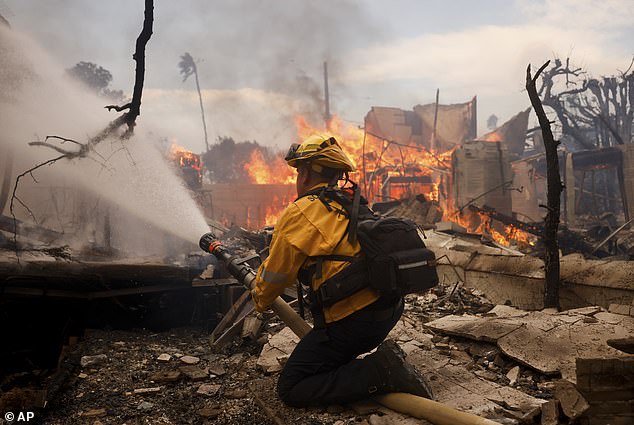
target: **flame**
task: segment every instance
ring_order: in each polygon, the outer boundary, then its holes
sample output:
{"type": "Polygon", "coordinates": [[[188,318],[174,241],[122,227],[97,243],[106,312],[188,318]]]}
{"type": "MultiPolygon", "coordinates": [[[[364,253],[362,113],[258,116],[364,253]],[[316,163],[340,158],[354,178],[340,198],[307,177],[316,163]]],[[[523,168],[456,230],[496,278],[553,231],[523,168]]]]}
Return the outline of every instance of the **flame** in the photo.
{"type": "Polygon", "coordinates": [[[535,246],[537,237],[512,225],[505,226],[503,233],[497,230],[493,225],[493,220],[486,212],[474,212],[466,208],[462,213],[455,211],[447,216],[446,219],[454,222],[465,228],[468,233],[488,235],[494,241],[499,244],[507,247],[514,244],[520,247],[524,247],[535,246]]]}
{"type": "Polygon", "coordinates": [[[507,238],[511,239],[515,241],[520,245],[535,246],[535,242],[537,237],[512,225],[508,225],[505,229],[507,238]]]}
{"type": "Polygon", "coordinates": [[[503,142],[504,140],[501,134],[496,131],[494,131],[478,138],[479,141],[494,142],[503,142]]]}
{"type": "MultiPolygon", "coordinates": [[[[385,140],[367,133],[360,127],[346,123],[335,115],[326,126],[316,127],[309,124],[306,118],[298,115],[295,120],[299,142],[314,134],[321,134],[335,137],[356,167],[356,171],[350,175],[351,179],[359,183],[365,195],[371,203],[383,200],[382,183],[390,176],[428,176],[429,183],[406,183],[392,184],[387,195],[388,199],[398,199],[423,193],[428,200],[439,202],[444,212],[443,219],[452,221],[462,226],[470,233],[487,235],[501,245],[508,246],[514,243],[521,246],[534,245],[536,237],[511,225],[499,230],[494,227],[492,218],[484,212],[474,212],[468,209],[461,212],[454,206],[451,199],[443,199],[440,189],[441,175],[450,172],[451,156],[455,148],[442,152],[431,150],[419,145],[404,145],[393,141],[385,140]]],[[[292,184],[295,180],[295,173],[280,156],[267,160],[260,149],[255,149],[244,168],[253,184],[292,184]]],[[[275,196],[266,209],[264,225],[274,225],[290,201],[275,196]]],[[[492,135],[489,141],[496,141],[492,135]]]]}
{"type": "Polygon", "coordinates": [[[200,156],[173,142],[168,153],[168,157],[172,160],[177,162],[180,167],[188,166],[200,172],[201,170],[201,165],[200,156]]]}
{"type": "Polygon", "coordinates": [[[425,194],[428,199],[439,201],[439,184],[440,176],[434,170],[447,170],[453,149],[439,153],[416,144],[404,145],[377,137],[365,132],[362,128],[346,123],[337,116],[333,116],[327,128],[311,126],[303,116],[297,116],[295,120],[300,141],[314,134],[321,134],[335,137],[356,167],[356,172],[351,174],[351,178],[359,183],[367,200],[371,202],[408,197],[421,193],[425,194]],[[387,195],[387,199],[383,199],[382,184],[390,176],[430,176],[430,183],[407,183],[392,185],[387,195]]]}
{"type": "Polygon", "coordinates": [[[285,197],[281,199],[277,196],[274,196],[272,201],[270,205],[266,208],[264,224],[266,226],[274,226],[277,222],[287,206],[291,201],[285,197]]]}
{"type": "Polygon", "coordinates": [[[295,181],[295,174],[292,168],[287,165],[281,157],[276,157],[271,161],[266,161],[260,149],[254,149],[251,154],[249,162],[244,163],[244,170],[248,173],[251,183],[258,184],[293,184],[295,181]]]}

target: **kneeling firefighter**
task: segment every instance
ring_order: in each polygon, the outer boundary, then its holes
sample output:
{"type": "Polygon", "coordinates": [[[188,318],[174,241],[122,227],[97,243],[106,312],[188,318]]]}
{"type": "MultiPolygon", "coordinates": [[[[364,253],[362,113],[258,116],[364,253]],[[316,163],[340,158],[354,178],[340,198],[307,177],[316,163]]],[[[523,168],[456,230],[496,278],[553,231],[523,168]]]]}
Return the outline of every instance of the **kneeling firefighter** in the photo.
{"type": "Polygon", "coordinates": [[[362,205],[369,211],[355,184],[351,182],[353,190],[336,186],[344,177],[348,183],[348,172],[354,171],[353,164],[333,137],[314,135],[305,140],[301,145],[294,144],[285,159],[289,165],[297,169],[296,185],[298,198],[288,206],[278,221],[273,234],[269,255],[258,270],[255,287],[252,294],[257,310],[262,312],[288,287],[299,281],[307,287],[314,327],[298,344],[285,365],[279,378],[277,390],[281,399],[290,406],[301,407],[346,403],[389,392],[407,392],[432,399],[428,384],[404,359],[404,354],[396,344],[390,341],[382,342],[398,321],[403,311],[403,295],[384,295],[368,285],[368,272],[360,272],[361,246],[354,234],[357,217],[349,213],[350,205],[355,209],[362,205]],[[361,359],[356,357],[381,345],[377,351],[361,359]]]}

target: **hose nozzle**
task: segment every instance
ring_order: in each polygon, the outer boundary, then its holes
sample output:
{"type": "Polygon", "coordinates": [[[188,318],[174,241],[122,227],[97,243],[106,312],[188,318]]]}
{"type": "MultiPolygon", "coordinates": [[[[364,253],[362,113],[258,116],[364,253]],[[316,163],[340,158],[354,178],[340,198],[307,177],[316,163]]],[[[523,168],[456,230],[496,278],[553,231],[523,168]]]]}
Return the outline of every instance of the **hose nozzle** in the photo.
{"type": "Polygon", "coordinates": [[[209,253],[213,253],[213,251],[216,247],[220,245],[220,241],[218,241],[213,233],[209,232],[201,236],[199,243],[199,247],[204,251],[209,253]]]}

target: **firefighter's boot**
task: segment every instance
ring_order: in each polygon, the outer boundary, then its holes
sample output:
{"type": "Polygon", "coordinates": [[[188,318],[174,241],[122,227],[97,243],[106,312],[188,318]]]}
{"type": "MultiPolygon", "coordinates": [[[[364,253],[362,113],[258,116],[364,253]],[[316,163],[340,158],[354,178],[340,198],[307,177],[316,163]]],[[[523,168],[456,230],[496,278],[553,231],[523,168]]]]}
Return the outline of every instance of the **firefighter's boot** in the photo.
{"type": "Polygon", "coordinates": [[[377,348],[376,352],[366,357],[366,359],[374,364],[377,374],[378,384],[368,389],[370,394],[374,393],[379,394],[398,392],[408,393],[412,394],[433,400],[433,393],[430,385],[426,378],[422,375],[410,364],[405,359],[405,354],[399,346],[392,340],[386,340],[377,348]]]}

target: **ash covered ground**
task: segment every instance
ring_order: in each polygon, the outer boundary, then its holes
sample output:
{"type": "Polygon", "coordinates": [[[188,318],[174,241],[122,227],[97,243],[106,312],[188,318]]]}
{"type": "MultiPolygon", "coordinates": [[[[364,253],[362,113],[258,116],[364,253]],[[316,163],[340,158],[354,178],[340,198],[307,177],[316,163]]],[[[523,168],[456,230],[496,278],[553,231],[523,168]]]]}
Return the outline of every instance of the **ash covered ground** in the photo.
{"type": "MultiPolygon", "coordinates": [[[[143,329],[124,331],[88,330],[83,339],[71,348],[63,366],[69,370],[69,378],[55,400],[42,412],[44,424],[271,424],[278,423],[313,424],[377,424],[395,416],[378,405],[365,403],[349,406],[331,406],[321,409],[291,409],[284,406],[275,395],[276,373],[266,373],[257,363],[264,342],[284,327],[274,318],[268,315],[264,320],[262,335],[256,340],[237,338],[220,351],[210,344],[208,333],[196,328],[180,328],[158,333],[143,329]]],[[[425,295],[408,297],[404,321],[427,336],[430,344],[425,348],[461,361],[471,370],[491,381],[504,385],[509,385],[508,372],[517,365],[506,357],[492,344],[476,343],[440,335],[422,329],[422,323],[451,314],[482,314],[494,307],[476,291],[440,287],[425,295]]],[[[532,371],[522,367],[514,387],[536,397],[549,398],[549,392],[540,385],[548,379],[532,371]]]]}

